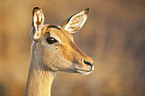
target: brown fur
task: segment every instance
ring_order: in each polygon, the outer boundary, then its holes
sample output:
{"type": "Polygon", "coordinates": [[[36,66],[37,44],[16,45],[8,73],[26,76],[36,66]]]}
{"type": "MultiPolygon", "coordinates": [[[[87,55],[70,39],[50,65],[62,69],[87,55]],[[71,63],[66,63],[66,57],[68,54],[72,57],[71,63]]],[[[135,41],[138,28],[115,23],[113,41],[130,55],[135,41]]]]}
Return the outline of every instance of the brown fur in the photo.
{"type": "MultiPolygon", "coordinates": [[[[41,10],[38,8],[34,8],[34,10],[38,9],[36,10],[38,11],[33,11],[34,16],[32,26],[32,28],[33,30],[31,30],[34,34],[31,35],[34,41],[33,40],[32,47],[31,60],[28,78],[25,96],[50,96],[51,88],[52,83],[55,76],[55,74],[57,71],[61,71],[75,73],[79,73],[85,75],[86,75],[92,72],[93,68],[93,63],[92,59],[80,50],[74,42],[73,39],[73,35],[72,37],[71,32],[69,32],[61,27],[56,25],[49,25],[51,24],[41,25],[44,23],[43,20],[39,20],[45,18],[42,16],[44,16],[41,10]],[[52,37],[58,41],[58,42],[53,44],[49,44],[45,39],[50,37],[52,37]],[[34,14],[39,13],[38,16],[34,14]],[[41,33],[40,33],[36,31],[40,31],[41,29],[41,33]],[[35,30],[35,29],[39,28],[39,30],[35,30]],[[33,25],[34,23],[35,25],[34,27],[33,25]],[[87,61],[87,63],[85,62],[83,61],[87,61]],[[37,36],[37,38],[34,37],[37,36]],[[38,23],[39,21],[39,25],[38,23]]],[[[76,17],[85,16],[86,16],[85,12],[82,11],[82,14],[77,16],[73,19],[71,20],[80,19],[76,17]]],[[[81,27],[83,26],[75,26],[78,24],[75,24],[72,26],[81,27]]],[[[84,20],[85,19],[86,21],[86,18],[82,19],[84,20]]],[[[68,26],[67,24],[64,26],[68,26]]]]}

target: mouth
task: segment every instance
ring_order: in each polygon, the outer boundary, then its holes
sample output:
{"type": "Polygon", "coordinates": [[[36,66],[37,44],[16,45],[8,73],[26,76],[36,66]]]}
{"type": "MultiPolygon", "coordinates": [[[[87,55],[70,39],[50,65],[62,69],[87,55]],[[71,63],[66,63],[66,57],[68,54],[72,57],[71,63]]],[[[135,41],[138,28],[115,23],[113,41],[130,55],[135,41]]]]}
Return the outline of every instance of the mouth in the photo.
{"type": "Polygon", "coordinates": [[[85,69],[79,68],[75,68],[77,72],[81,74],[82,75],[88,75],[94,70],[94,66],[90,66],[90,67],[85,69]]]}

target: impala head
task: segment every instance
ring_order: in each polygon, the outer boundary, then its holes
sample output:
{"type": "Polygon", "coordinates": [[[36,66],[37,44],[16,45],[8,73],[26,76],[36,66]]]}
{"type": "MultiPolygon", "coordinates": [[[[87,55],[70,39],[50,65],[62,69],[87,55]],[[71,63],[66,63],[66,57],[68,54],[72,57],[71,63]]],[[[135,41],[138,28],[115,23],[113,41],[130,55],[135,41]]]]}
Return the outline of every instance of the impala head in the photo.
{"type": "Polygon", "coordinates": [[[93,63],[94,63],[92,59],[80,50],[74,42],[71,33],[74,33],[80,30],[80,29],[84,24],[87,19],[89,11],[89,9],[86,9],[81,11],[77,13],[72,16],[62,24],[60,26],[49,24],[44,24],[44,17],[43,13],[41,9],[37,7],[36,6],[33,10],[33,15],[31,31],[31,35],[34,42],[32,46],[32,52],[33,56],[35,56],[39,63],[40,61],[42,65],[46,70],[57,71],[62,71],[75,73],[79,73],[83,75],[87,75],[87,74],[91,73],[94,68],[93,63]]]}

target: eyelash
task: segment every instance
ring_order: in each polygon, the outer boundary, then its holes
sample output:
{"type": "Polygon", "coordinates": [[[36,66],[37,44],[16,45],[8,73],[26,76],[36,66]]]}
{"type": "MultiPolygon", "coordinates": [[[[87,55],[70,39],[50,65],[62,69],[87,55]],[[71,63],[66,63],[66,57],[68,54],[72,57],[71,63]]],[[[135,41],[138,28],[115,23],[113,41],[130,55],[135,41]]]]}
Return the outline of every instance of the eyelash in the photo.
{"type": "Polygon", "coordinates": [[[46,41],[50,44],[52,44],[58,42],[55,38],[51,37],[47,37],[49,38],[46,38],[46,41]]]}

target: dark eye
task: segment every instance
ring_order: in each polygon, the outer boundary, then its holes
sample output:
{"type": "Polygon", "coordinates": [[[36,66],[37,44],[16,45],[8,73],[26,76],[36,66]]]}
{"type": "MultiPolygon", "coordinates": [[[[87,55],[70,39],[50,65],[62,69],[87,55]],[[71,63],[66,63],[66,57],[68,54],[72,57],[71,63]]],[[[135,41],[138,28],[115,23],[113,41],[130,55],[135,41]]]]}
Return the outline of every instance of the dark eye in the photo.
{"type": "Polygon", "coordinates": [[[47,39],[46,37],[46,41],[50,44],[54,44],[52,43],[59,42],[57,40],[52,37],[48,37],[47,39]]]}

